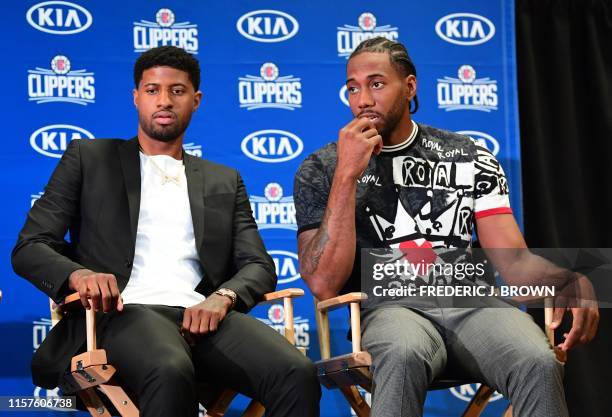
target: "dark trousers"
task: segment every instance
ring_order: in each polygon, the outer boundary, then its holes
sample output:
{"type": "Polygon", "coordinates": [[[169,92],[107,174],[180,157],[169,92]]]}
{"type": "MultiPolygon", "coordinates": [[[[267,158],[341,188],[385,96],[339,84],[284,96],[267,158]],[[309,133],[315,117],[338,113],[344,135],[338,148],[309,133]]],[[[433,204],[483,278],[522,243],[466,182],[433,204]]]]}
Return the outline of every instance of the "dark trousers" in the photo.
{"type": "Polygon", "coordinates": [[[321,394],[314,365],[277,332],[253,317],[232,311],[223,320],[217,332],[200,338],[192,348],[179,333],[184,309],[174,307],[137,305],[126,305],[122,313],[112,312],[106,325],[99,336],[99,346],[106,350],[109,363],[116,367],[119,377],[138,398],[141,417],[195,417],[198,412],[196,381],[214,382],[258,400],[265,406],[267,417],[310,417],[319,415],[319,402],[321,394]]]}

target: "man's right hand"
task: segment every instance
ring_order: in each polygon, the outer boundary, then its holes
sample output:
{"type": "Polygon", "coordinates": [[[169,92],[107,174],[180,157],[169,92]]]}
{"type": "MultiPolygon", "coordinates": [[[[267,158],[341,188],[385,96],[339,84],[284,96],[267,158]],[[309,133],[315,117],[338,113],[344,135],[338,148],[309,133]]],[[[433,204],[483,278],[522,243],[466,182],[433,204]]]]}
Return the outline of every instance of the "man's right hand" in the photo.
{"type": "Polygon", "coordinates": [[[82,304],[86,309],[92,308],[96,311],[102,311],[106,313],[114,310],[123,311],[123,304],[116,278],[113,274],[97,273],[87,269],[80,269],[71,273],[69,277],[69,288],[79,293],[82,304]]]}
{"type": "Polygon", "coordinates": [[[372,154],[379,154],[383,146],[382,138],[376,129],[374,123],[369,119],[365,117],[354,119],[340,130],[339,135],[337,149],[337,154],[338,158],[336,170],[337,173],[356,179],[361,176],[367,167],[372,154]]]}

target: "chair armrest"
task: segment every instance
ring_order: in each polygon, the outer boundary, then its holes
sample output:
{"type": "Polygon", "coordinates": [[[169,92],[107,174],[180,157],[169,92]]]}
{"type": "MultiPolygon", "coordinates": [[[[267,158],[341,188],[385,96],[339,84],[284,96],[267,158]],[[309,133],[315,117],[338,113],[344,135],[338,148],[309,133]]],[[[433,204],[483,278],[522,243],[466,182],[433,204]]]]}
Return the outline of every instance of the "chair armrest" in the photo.
{"type": "Polygon", "coordinates": [[[262,302],[260,303],[263,304],[273,302],[280,299],[289,298],[294,298],[299,297],[304,295],[304,290],[297,288],[290,288],[286,289],[268,293],[265,294],[262,302]]]}
{"type": "Polygon", "coordinates": [[[330,311],[352,303],[359,303],[362,301],[367,299],[367,295],[365,293],[357,292],[353,292],[321,301],[317,303],[317,310],[322,311],[330,311]]]}

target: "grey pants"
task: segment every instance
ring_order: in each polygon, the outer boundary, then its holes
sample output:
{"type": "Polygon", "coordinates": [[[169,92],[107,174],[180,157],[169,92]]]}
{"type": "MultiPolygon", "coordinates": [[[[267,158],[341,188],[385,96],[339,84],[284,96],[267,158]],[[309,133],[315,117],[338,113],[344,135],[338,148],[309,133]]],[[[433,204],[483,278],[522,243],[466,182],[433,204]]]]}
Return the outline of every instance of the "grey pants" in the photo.
{"type": "Polygon", "coordinates": [[[515,308],[486,308],[478,309],[456,308],[413,310],[404,307],[394,306],[365,311],[362,326],[362,345],[372,356],[372,367],[374,382],[372,401],[372,417],[413,417],[422,416],[428,384],[441,375],[473,379],[494,388],[510,401],[513,406],[515,417],[567,417],[568,413],[563,388],[563,366],[557,359],[541,328],[537,326],[529,315],[515,308]]]}

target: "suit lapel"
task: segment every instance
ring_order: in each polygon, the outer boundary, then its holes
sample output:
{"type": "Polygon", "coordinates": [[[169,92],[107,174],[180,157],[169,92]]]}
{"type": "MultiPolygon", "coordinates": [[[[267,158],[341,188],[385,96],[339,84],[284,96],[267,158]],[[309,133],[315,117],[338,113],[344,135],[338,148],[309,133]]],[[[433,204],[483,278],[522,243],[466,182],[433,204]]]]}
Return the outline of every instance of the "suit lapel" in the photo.
{"type": "Polygon", "coordinates": [[[141,180],[139,150],[137,137],[134,138],[119,145],[119,153],[125,186],[128,200],[131,231],[133,242],[135,242],[136,237],[139,213],[141,192],[141,180]]]}
{"type": "Polygon", "coordinates": [[[201,261],[203,258],[201,252],[204,234],[204,197],[205,185],[203,168],[203,164],[198,164],[197,158],[188,154],[183,152],[187,182],[189,199],[197,251],[201,261]]]}

